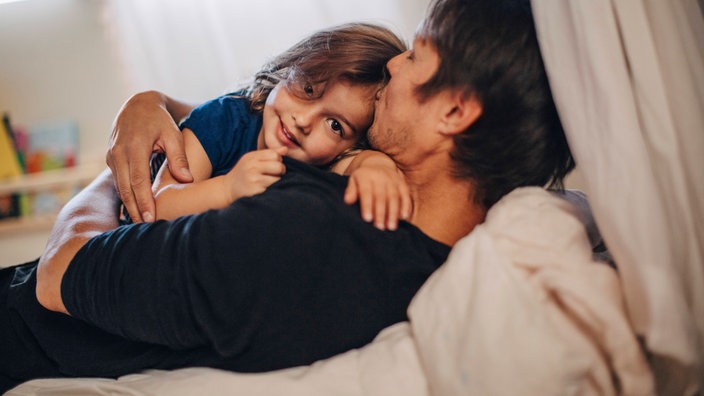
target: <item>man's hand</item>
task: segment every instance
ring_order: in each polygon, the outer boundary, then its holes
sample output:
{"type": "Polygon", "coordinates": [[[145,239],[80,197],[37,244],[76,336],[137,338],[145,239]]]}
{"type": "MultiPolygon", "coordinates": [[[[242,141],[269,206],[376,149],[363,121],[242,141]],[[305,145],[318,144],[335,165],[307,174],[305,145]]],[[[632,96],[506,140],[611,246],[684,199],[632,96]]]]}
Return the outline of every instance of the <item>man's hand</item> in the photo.
{"type": "Polygon", "coordinates": [[[116,188],[133,221],[137,222],[154,220],[155,206],[151,185],[149,160],[153,152],[162,152],[166,154],[172,175],[180,182],[188,183],[193,180],[186,157],[182,135],[175,121],[190,113],[191,107],[173,100],[158,92],[149,91],[134,95],[123,105],[114,122],[106,158],[107,164],[112,171],[116,188]]]}
{"type": "Polygon", "coordinates": [[[405,220],[410,217],[412,209],[412,201],[409,189],[403,174],[389,157],[382,153],[370,151],[363,151],[354,159],[348,169],[349,180],[344,199],[347,204],[352,204],[359,200],[362,217],[365,221],[374,223],[375,227],[381,230],[396,230],[399,218],[405,220]]]}
{"type": "Polygon", "coordinates": [[[285,166],[282,161],[282,156],[287,154],[287,147],[281,147],[277,149],[268,149],[252,151],[242,156],[237,163],[226,175],[226,187],[231,202],[242,197],[255,195],[263,192],[272,184],[280,179],[285,172],[285,166]]]}

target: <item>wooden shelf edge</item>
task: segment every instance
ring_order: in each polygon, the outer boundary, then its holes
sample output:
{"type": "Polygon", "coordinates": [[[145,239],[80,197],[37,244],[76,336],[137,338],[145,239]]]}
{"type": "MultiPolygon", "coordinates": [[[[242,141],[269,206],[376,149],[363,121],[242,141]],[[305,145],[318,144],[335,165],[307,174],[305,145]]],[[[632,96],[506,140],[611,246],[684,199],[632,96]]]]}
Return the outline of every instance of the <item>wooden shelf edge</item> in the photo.
{"type": "Polygon", "coordinates": [[[4,235],[38,231],[49,231],[53,225],[56,218],[57,214],[46,214],[48,215],[27,216],[25,217],[0,219],[0,238],[4,235]]]}
{"type": "MultiPolygon", "coordinates": [[[[57,189],[70,190],[77,187],[82,188],[95,178],[107,166],[96,162],[78,165],[73,167],[28,174],[13,178],[0,180],[0,196],[5,196],[17,193],[35,193],[57,189]]],[[[0,237],[18,233],[42,231],[49,231],[52,226],[59,211],[49,213],[30,215],[13,218],[0,219],[0,237]]]]}
{"type": "Polygon", "coordinates": [[[22,176],[8,179],[0,180],[0,195],[5,195],[15,193],[40,191],[58,187],[67,186],[89,182],[97,176],[107,166],[99,163],[80,164],[74,167],[58,169],[23,175],[22,176]]]}

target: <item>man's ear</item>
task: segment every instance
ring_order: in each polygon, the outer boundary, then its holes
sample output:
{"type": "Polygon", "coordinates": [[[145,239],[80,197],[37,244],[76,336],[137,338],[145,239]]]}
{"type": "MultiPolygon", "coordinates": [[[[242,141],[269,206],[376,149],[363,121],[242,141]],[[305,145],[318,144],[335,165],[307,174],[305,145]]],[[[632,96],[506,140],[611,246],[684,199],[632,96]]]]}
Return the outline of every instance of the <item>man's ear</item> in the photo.
{"type": "Polygon", "coordinates": [[[468,96],[463,93],[458,92],[449,94],[446,108],[441,121],[441,132],[448,135],[457,134],[463,132],[479,118],[483,112],[483,108],[479,100],[473,95],[468,96]]]}

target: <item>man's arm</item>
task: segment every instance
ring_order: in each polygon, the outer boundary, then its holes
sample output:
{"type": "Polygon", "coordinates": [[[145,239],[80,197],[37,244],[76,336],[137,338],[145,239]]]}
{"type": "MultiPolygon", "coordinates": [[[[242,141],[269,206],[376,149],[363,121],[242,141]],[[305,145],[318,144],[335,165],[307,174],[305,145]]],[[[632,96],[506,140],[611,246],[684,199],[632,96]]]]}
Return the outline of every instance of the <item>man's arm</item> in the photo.
{"type": "MultiPolygon", "coordinates": [[[[269,370],[309,363],[368,343],[382,328],[403,319],[408,302],[417,288],[441,259],[429,259],[426,244],[416,244],[418,232],[408,226],[395,233],[379,232],[361,222],[356,209],[341,202],[345,179],[285,158],[287,174],[262,194],[237,200],[225,209],[164,221],[119,227],[86,240],[91,235],[86,224],[73,224],[78,228],[86,227],[82,236],[67,238],[72,246],[58,248],[69,251],[59,256],[64,261],[53,276],[58,279],[54,296],[72,316],[110,333],[135,341],[167,346],[175,350],[205,347],[217,352],[219,362],[230,369],[269,370]],[[396,246],[404,246],[405,257],[399,257],[396,246]]],[[[80,215],[90,219],[87,212],[80,215]]]]}
{"type": "Polygon", "coordinates": [[[118,204],[118,198],[115,192],[110,171],[106,170],[102,173],[88,186],[65,205],[60,212],[51,233],[46,247],[39,262],[37,273],[37,298],[40,304],[50,310],[67,313],[61,297],[61,281],[66,270],[74,255],[90,238],[108,230],[117,227],[116,209],[118,204]]]}
{"type": "MultiPolygon", "coordinates": [[[[210,343],[222,353],[231,354],[245,347],[261,328],[272,324],[263,322],[286,320],[287,316],[279,317],[295,299],[315,297],[299,291],[306,289],[322,268],[327,268],[332,246],[327,240],[335,240],[338,217],[321,210],[326,204],[340,199],[340,190],[321,182],[316,190],[306,180],[300,181],[309,188],[292,188],[291,183],[264,194],[236,201],[227,208],[172,220],[119,227],[91,238],[86,225],[75,222],[67,229],[56,231],[73,233],[72,228],[86,228],[76,236],[63,238],[69,245],[56,249],[44,264],[50,277],[40,280],[40,288],[50,285],[42,303],[50,308],[63,311],[106,331],[132,340],[170,346],[177,349],[198,347],[210,343]]],[[[89,213],[79,213],[87,219],[89,213]]]]}
{"type": "Polygon", "coordinates": [[[187,183],[193,180],[190,173],[182,136],[176,122],[189,114],[193,106],[176,100],[156,91],[147,91],[132,96],[121,108],[114,122],[106,157],[106,161],[114,175],[116,188],[132,219],[136,222],[154,221],[155,205],[150,183],[149,160],[152,152],[164,152],[167,157],[170,171],[179,182],[187,183]]]}

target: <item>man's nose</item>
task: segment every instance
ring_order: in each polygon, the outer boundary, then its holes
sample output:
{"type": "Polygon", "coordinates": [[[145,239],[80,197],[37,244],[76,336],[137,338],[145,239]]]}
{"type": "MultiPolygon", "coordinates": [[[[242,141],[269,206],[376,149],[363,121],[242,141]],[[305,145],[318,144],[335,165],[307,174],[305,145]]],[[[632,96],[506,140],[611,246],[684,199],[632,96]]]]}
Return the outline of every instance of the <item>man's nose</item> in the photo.
{"type": "Polygon", "coordinates": [[[386,67],[388,73],[390,77],[395,73],[402,57],[406,56],[408,55],[408,51],[406,51],[392,58],[387,62],[386,67]]]}

